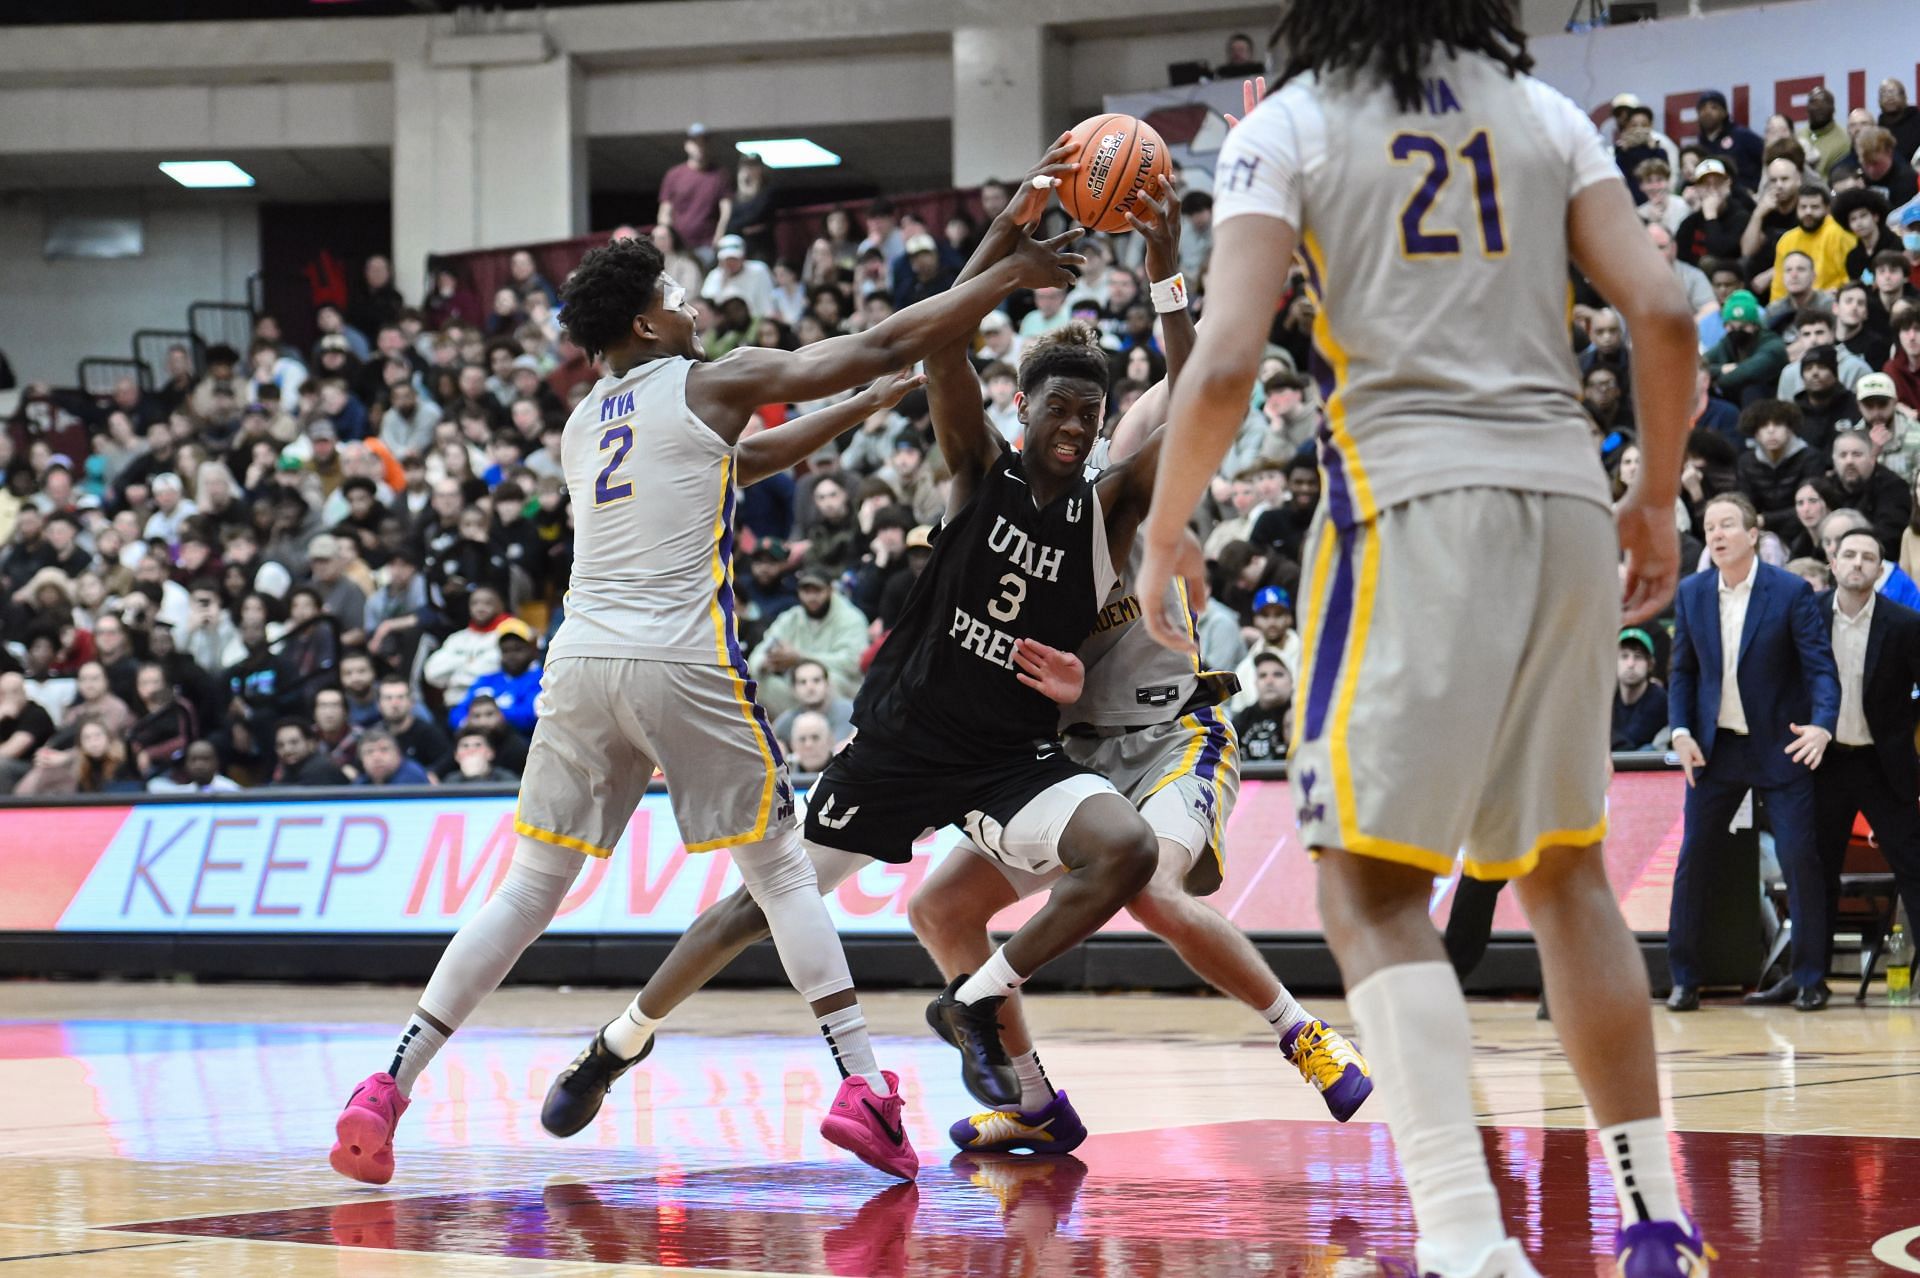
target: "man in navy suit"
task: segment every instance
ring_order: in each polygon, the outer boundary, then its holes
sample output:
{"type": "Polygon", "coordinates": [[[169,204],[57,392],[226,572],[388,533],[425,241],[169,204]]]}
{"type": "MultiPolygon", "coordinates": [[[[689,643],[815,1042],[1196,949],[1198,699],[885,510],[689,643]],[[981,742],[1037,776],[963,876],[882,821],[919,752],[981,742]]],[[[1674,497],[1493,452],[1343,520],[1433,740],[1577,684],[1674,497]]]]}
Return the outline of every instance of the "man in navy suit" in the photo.
{"type": "Polygon", "coordinates": [[[1826,1007],[1826,892],[1816,842],[1813,774],[1836,730],[1841,697],[1826,619],[1807,581],[1757,560],[1758,516],[1750,501],[1740,494],[1724,494],[1709,501],[1702,522],[1713,568],[1684,579],[1678,588],[1669,695],[1674,751],[1688,775],[1684,835],[1672,893],[1668,942],[1673,990],[1667,1006],[1676,1012],[1697,1010],[1700,977],[1696,955],[1704,904],[1703,866],[1750,789],[1765,800],[1793,916],[1792,969],[1796,1007],[1810,1012],[1826,1007]]]}

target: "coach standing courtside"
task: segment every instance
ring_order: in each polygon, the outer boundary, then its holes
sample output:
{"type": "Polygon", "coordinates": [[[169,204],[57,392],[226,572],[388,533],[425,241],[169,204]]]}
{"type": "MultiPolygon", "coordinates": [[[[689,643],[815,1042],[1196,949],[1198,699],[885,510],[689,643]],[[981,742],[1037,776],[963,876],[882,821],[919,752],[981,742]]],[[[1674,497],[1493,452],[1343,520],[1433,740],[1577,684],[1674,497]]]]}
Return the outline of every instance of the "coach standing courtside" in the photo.
{"type": "MultiPolygon", "coordinates": [[[[1822,864],[1827,911],[1820,938],[1828,955],[1835,925],[1839,879],[1855,818],[1863,812],[1894,875],[1910,918],[1920,919],[1920,786],[1917,774],[1914,731],[1920,714],[1913,691],[1920,678],[1920,613],[1875,592],[1881,568],[1881,547],[1871,529],[1861,528],[1842,533],[1831,555],[1837,588],[1817,597],[1823,621],[1829,623],[1840,688],[1836,736],[1815,776],[1817,841],[1822,864]]],[[[1788,981],[1749,997],[1747,1002],[1786,1002],[1795,997],[1788,981]]]]}
{"type": "Polygon", "coordinates": [[[1757,560],[1758,516],[1746,497],[1730,493],[1709,501],[1703,519],[1712,568],[1684,579],[1678,587],[1669,697],[1674,751],[1688,775],[1684,835],[1672,893],[1668,945],[1673,987],[1667,1006],[1674,1011],[1696,1011],[1699,999],[1698,943],[1704,923],[1705,868],[1749,789],[1765,798],[1793,917],[1792,970],[1796,1008],[1810,1012],[1826,1007],[1826,897],[1815,837],[1814,773],[1837,726],[1840,695],[1826,621],[1806,581],[1757,560]]]}

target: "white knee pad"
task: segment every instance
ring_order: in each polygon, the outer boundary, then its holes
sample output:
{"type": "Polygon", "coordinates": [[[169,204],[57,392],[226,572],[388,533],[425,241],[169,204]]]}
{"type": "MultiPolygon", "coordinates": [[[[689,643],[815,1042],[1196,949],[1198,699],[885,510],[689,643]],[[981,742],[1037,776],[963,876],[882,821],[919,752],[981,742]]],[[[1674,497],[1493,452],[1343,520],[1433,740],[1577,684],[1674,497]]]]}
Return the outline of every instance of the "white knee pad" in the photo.
{"type": "Polygon", "coordinates": [[[853,987],[843,948],[821,895],[819,878],[796,829],[789,827],[765,840],[730,849],[749,891],[764,913],[783,966],[794,986],[809,1003],[853,987]]]}

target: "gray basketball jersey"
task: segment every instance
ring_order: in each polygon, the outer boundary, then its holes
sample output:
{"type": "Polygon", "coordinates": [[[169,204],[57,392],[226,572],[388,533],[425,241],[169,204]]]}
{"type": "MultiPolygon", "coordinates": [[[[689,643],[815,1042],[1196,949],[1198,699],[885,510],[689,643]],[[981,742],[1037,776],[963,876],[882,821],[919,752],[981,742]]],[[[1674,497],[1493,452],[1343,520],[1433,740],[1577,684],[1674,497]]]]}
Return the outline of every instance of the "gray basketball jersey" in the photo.
{"type": "Polygon", "coordinates": [[[732,548],[735,496],[734,449],[697,418],[686,405],[685,388],[691,360],[670,358],[646,362],[622,377],[603,377],[574,410],[564,430],[561,454],[575,525],[574,558],[564,621],[549,650],[548,661],[564,656],[605,656],[716,664],[746,673],[734,623],[732,548]]]}
{"type": "Polygon", "coordinates": [[[1230,135],[1215,169],[1215,222],[1256,214],[1280,218],[1294,226],[1318,313],[1314,326],[1314,369],[1329,409],[1319,446],[1329,515],[1343,529],[1412,498],[1457,487],[1488,486],[1573,495],[1606,505],[1610,496],[1580,401],[1577,368],[1569,347],[1568,205],[1578,192],[1599,181],[1622,179],[1591,122],[1563,95],[1529,76],[1514,76],[1484,55],[1435,52],[1418,112],[1400,112],[1387,85],[1370,77],[1296,78],[1271,95],[1230,135]]]}

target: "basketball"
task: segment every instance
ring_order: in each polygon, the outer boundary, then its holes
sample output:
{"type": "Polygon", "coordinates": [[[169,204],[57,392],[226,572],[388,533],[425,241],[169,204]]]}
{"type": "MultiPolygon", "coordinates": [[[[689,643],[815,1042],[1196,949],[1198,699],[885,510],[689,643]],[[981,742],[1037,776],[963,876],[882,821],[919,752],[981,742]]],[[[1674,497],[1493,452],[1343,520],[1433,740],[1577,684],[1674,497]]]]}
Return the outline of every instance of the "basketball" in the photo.
{"type": "Polygon", "coordinates": [[[1152,127],[1132,116],[1112,112],[1085,119],[1071,131],[1077,168],[1057,189],[1063,208],[1082,226],[1107,234],[1129,230],[1127,216],[1139,195],[1150,188],[1154,175],[1170,176],[1171,171],[1165,143],[1152,127]]]}

